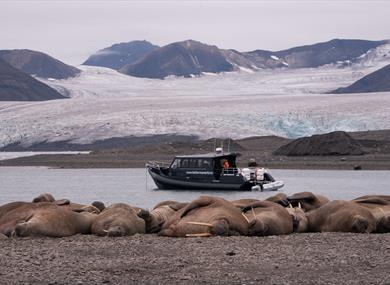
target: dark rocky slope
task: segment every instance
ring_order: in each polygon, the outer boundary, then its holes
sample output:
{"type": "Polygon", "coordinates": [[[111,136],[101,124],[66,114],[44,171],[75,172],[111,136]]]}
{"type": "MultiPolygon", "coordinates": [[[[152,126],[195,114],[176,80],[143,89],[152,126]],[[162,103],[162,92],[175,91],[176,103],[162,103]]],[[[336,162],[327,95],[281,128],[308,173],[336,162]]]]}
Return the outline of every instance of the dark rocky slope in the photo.
{"type": "Polygon", "coordinates": [[[35,79],[27,74],[18,70],[10,65],[4,61],[0,59],[0,101],[40,101],[56,99],[61,99],[66,98],[52,88],[35,79]]]}
{"type": "Polygon", "coordinates": [[[143,40],[144,41],[132,41],[124,43],[115,44],[107,48],[100,50],[94,54],[89,57],[83,64],[84,65],[105,67],[117,70],[128,64],[131,64],[139,60],[147,54],[152,51],[158,48],[158,46],[154,45],[147,41],[143,40]]]}
{"type": "Polygon", "coordinates": [[[229,62],[221,51],[221,50],[214,46],[207,45],[193,40],[188,40],[186,41],[173,43],[155,50],[147,55],[141,60],[134,64],[124,66],[120,71],[125,74],[138,77],[157,78],[162,79],[170,75],[179,76],[183,76],[198,75],[203,72],[208,72],[215,73],[234,70],[234,66],[229,62]]]}
{"type": "Polygon", "coordinates": [[[376,71],[365,76],[349,86],[347,87],[339,88],[329,93],[354,93],[377,92],[381,92],[390,91],[390,65],[388,65],[376,71]]]}
{"type": "Polygon", "coordinates": [[[44,78],[66,79],[78,75],[81,71],[74,67],[66,64],[44,53],[36,51],[25,49],[19,50],[0,50],[0,58],[2,59],[14,67],[28,74],[44,78]]]}
{"type": "Polygon", "coordinates": [[[364,154],[363,147],[357,140],[353,139],[350,135],[345,132],[339,131],[329,133],[320,135],[314,135],[310,137],[305,137],[297,139],[287,144],[282,146],[275,151],[274,150],[274,155],[296,156],[303,156],[308,155],[313,156],[320,155],[318,156],[333,155],[360,155],[364,154]]]}

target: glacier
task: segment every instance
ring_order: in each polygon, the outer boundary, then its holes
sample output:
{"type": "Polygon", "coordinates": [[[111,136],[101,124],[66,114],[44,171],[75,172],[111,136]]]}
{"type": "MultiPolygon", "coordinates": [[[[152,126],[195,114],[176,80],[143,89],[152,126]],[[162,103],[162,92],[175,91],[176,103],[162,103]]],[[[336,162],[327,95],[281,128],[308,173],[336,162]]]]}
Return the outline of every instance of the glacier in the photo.
{"type": "Polygon", "coordinates": [[[86,143],[114,137],[141,136],[160,134],[181,134],[196,135],[201,138],[222,137],[241,138],[251,136],[276,135],[293,138],[338,130],[353,131],[384,129],[390,129],[390,92],[359,94],[326,94],[326,92],[352,83],[367,74],[385,65],[390,63],[390,45],[384,45],[358,58],[356,62],[346,67],[341,67],[336,64],[317,68],[260,70],[248,72],[244,70],[219,74],[206,74],[193,78],[169,78],[162,80],[137,78],[121,74],[111,69],[96,67],[80,66],[82,73],[77,77],[65,80],[38,79],[71,97],[68,99],[39,102],[0,102],[0,147],[13,143],[20,143],[25,146],[41,142],[69,141],[76,143],[86,143]]]}

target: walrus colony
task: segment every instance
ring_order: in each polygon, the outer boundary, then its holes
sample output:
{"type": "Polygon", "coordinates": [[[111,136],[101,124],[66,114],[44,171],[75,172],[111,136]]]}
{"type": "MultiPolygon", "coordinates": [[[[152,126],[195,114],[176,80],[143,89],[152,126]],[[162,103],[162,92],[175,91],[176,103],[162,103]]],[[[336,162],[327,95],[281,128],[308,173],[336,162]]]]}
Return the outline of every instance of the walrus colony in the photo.
{"type": "Polygon", "coordinates": [[[37,197],[31,202],[13,202],[0,206],[0,238],[36,236],[57,237],[64,237],[79,234],[93,234],[99,236],[128,236],[136,234],[158,233],[159,235],[173,237],[206,237],[218,235],[223,236],[239,235],[250,236],[284,235],[293,233],[312,232],[336,232],[379,233],[390,232],[390,196],[384,195],[370,195],[357,198],[351,201],[344,201],[340,200],[330,201],[326,197],[308,192],[301,192],[290,196],[280,193],[263,201],[254,199],[244,199],[229,201],[219,197],[202,196],[188,203],[173,201],[165,201],[158,204],[150,211],[123,203],[117,203],[107,207],[101,202],[93,202],[90,206],[71,202],[65,199],[57,200],[50,194],[43,194],[37,197]]]}

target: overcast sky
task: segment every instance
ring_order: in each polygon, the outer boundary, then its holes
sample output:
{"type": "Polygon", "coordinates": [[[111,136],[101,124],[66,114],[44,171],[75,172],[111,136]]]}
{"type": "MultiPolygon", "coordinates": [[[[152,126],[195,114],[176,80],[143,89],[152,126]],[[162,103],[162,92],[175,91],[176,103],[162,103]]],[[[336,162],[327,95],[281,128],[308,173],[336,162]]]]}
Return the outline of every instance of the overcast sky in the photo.
{"type": "Polygon", "coordinates": [[[32,1],[8,1],[0,0],[0,49],[28,48],[45,52],[68,63],[77,65],[83,62],[91,53],[115,43],[141,39],[145,39],[157,45],[163,45],[176,41],[192,39],[226,48],[231,48],[243,51],[258,49],[280,50],[294,46],[329,40],[333,38],[355,38],[375,40],[390,39],[390,1],[362,1],[346,0],[310,1],[306,0],[234,1],[106,1],[101,0],[71,1],[32,1]]]}

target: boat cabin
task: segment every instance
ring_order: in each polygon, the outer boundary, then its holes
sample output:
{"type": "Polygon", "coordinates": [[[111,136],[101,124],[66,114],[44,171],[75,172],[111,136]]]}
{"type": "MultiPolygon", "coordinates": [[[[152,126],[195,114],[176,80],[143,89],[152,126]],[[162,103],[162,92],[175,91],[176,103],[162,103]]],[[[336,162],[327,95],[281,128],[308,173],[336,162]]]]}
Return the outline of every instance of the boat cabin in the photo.
{"type": "Polygon", "coordinates": [[[167,170],[169,172],[165,174],[167,175],[175,177],[185,177],[188,179],[196,181],[202,180],[206,181],[215,180],[219,180],[222,175],[233,175],[237,174],[236,157],[240,154],[236,153],[209,153],[211,154],[190,155],[176,156],[167,170]]]}

